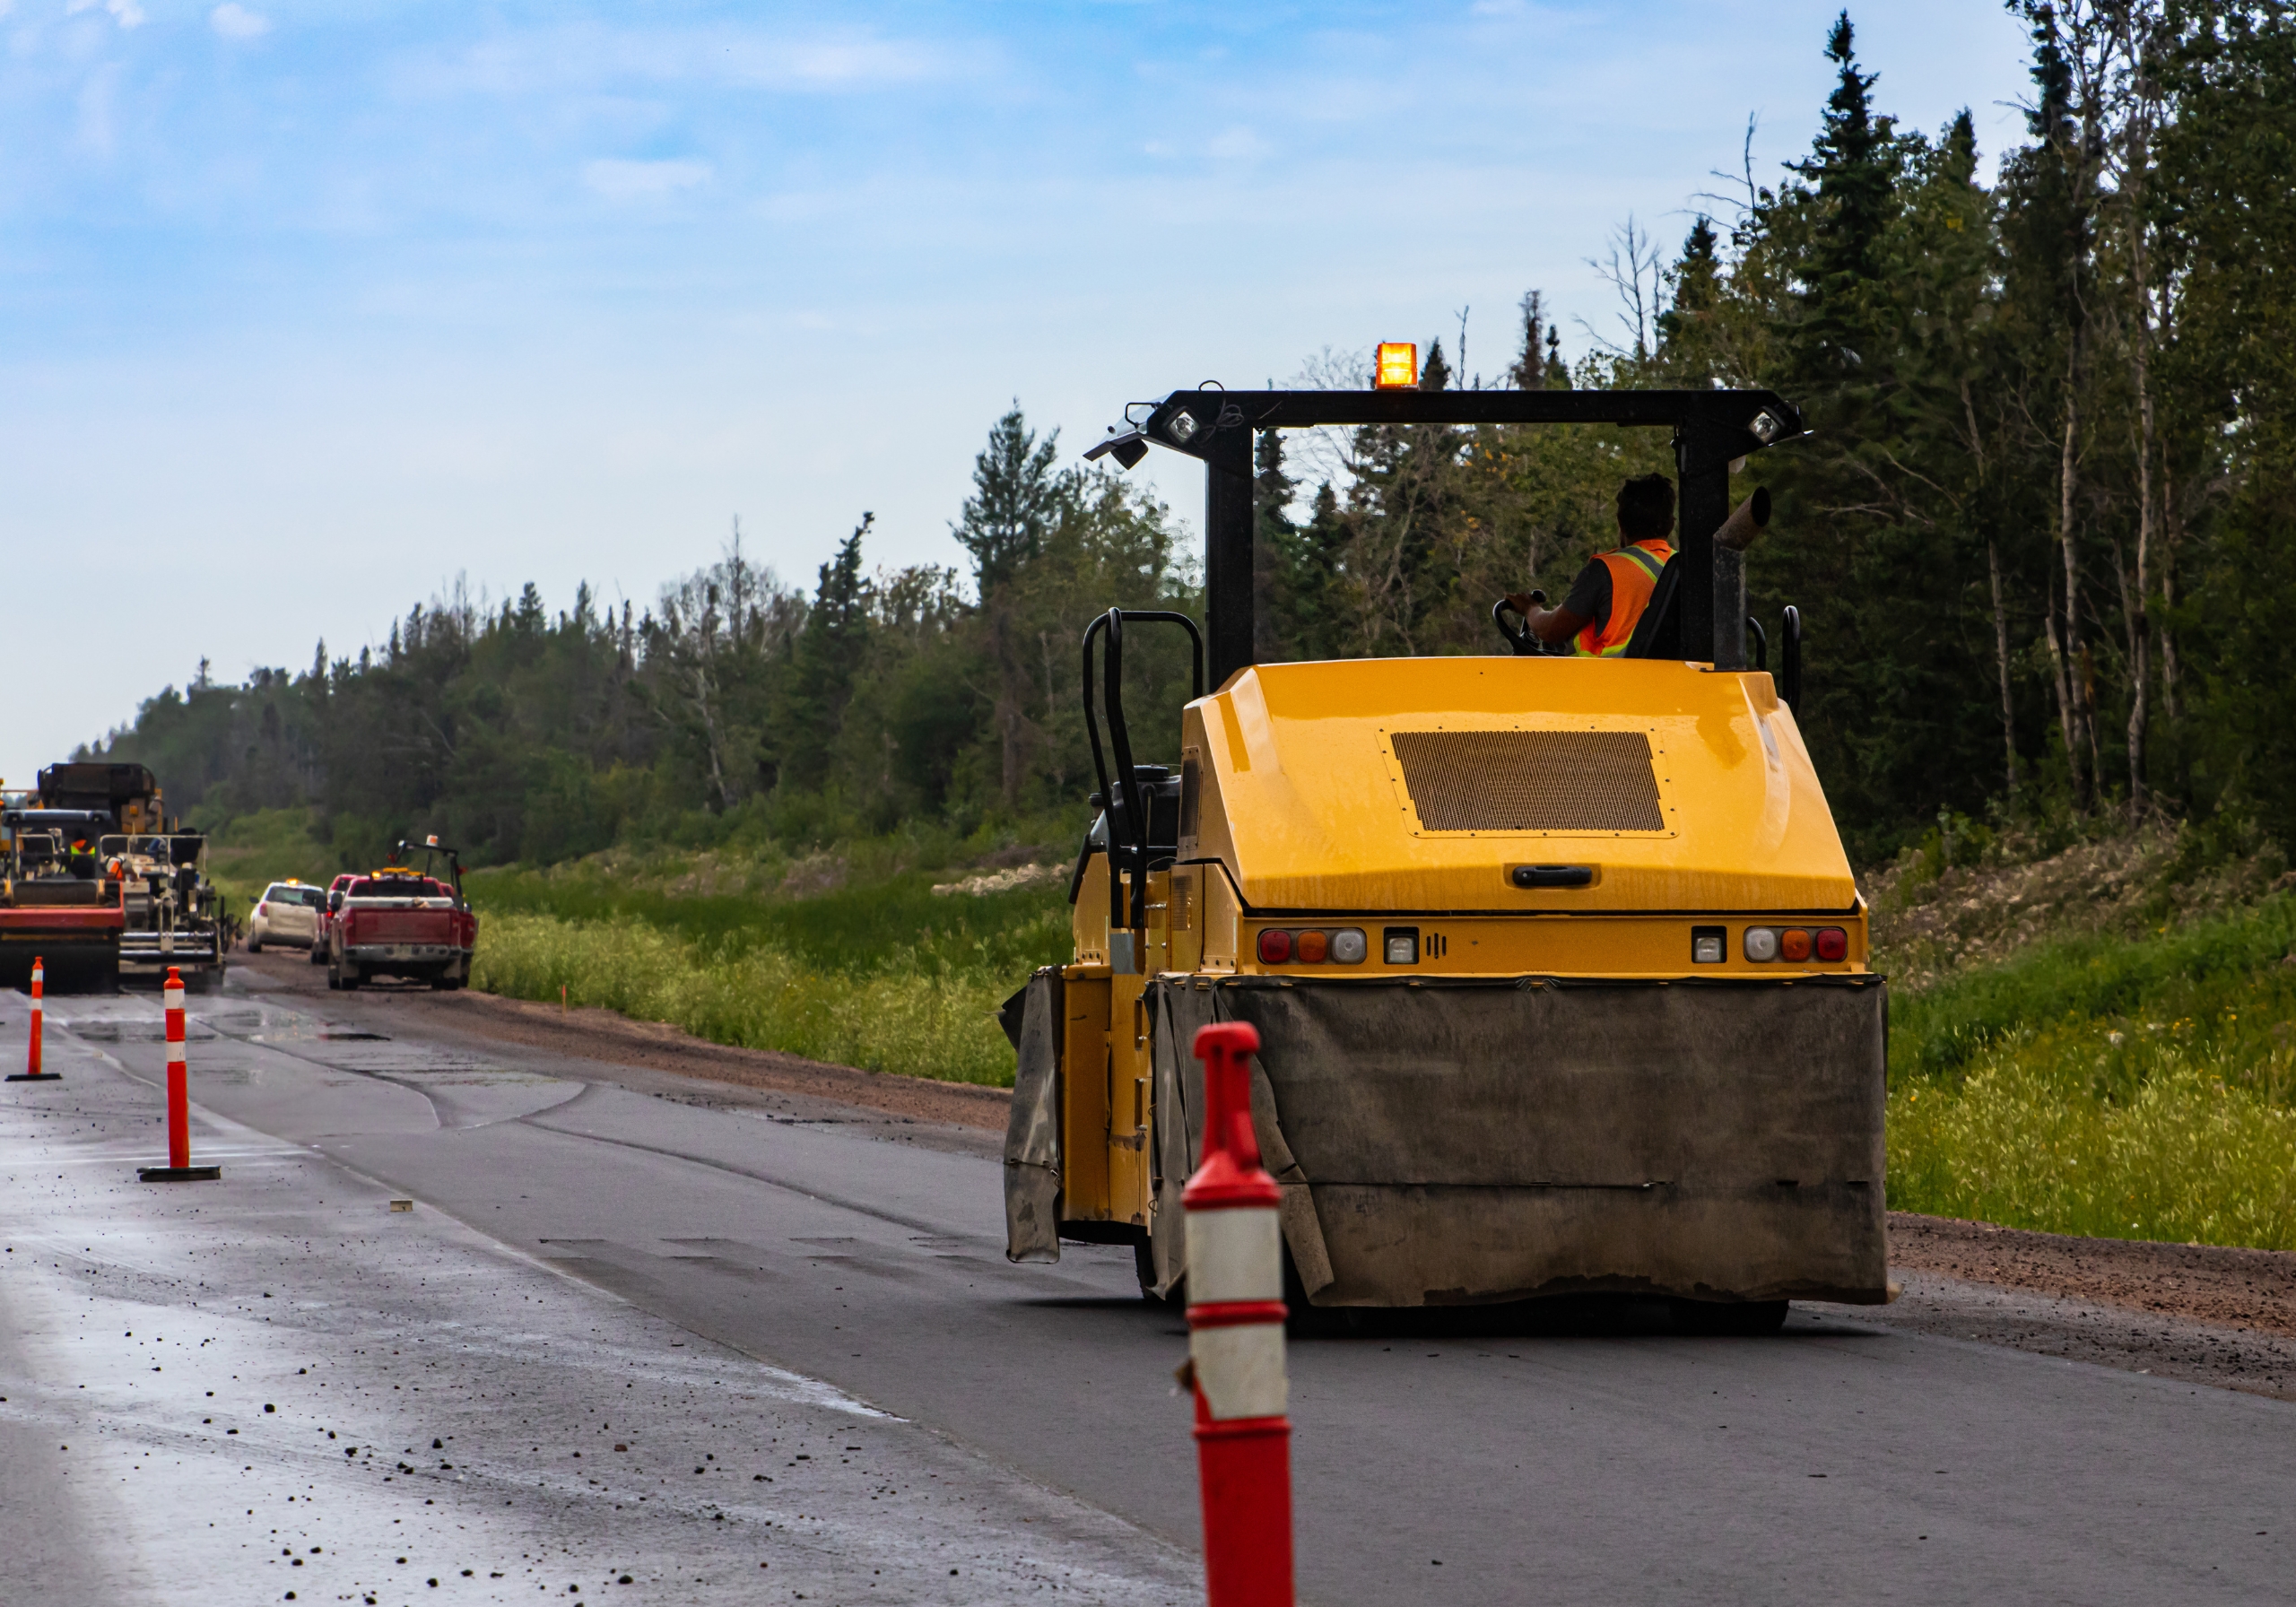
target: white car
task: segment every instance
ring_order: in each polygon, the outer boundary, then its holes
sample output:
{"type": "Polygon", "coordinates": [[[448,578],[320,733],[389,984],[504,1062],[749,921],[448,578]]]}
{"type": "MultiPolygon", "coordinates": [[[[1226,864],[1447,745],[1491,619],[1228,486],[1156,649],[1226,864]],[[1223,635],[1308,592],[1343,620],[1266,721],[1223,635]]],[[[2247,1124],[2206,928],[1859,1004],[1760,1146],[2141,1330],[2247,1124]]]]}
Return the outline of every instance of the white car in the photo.
{"type": "Polygon", "coordinates": [[[258,952],[267,944],[309,950],[318,939],[320,912],[325,906],[325,890],[292,879],[271,883],[256,905],[248,923],[246,947],[250,953],[258,952]]]}

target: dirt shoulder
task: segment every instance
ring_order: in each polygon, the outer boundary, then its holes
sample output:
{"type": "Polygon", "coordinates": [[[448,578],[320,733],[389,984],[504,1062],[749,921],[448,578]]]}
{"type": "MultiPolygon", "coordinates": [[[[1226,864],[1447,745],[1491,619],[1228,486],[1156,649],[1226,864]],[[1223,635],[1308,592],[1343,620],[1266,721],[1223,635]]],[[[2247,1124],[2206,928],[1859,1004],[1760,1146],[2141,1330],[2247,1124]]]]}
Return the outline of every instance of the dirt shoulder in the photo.
{"type": "Polygon", "coordinates": [[[1835,1308],[1838,1316],[1946,1339],[1997,1345],[2051,1359],[2103,1366],[2156,1377],[2296,1401],[2296,1255],[2245,1249],[2076,1238],[2008,1229],[1988,1224],[1892,1212],[1889,1221],[1892,1273],[1903,1285],[1903,1297],[1886,1307],[1835,1308]]]}
{"type": "Polygon", "coordinates": [[[2082,1238],[2027,1231],[1982,1223],[1892,1212],[1889,1218],[1891,1265],[1998,1286],[2032,1290],[2056,1297],[2296,1338],[2296,1253],[2082,1238]]]}

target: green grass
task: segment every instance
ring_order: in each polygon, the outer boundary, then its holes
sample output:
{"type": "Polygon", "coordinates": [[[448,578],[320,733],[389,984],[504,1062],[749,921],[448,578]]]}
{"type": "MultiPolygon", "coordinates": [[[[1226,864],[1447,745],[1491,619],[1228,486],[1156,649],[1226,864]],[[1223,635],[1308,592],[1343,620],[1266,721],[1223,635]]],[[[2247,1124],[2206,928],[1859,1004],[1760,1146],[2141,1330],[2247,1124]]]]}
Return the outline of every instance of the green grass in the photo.
{"type": "Polygon", "coordinates": [[[2285,896],[2141,940],[2100,935],[2057,940],[1994,967],[1957,974],[1892,1003],[1889,1124],[1891,1203],[1895,1207],[2064,1233],[2296,1249],[2296,964],[2282,963],[2296,942],[2296,901],[2285,896]]]}
{"type": "Polygon", "coordinates": [[[582,925],[634,924],[657,930],[715,953],[733,956],[758,947],[783,951],[809,969],[852,976],[914,969],[930,954],[961,965],[1022,977],[1036,966],[1067,959],[1065,888],[1046,885],[983,897],[934,895],[930,886],[953,878],[955,872],[895,871],[822,892],[795,897],[761,893],[682,893],[591,871],[545,873],[508,870],[474,872],[465,879],[473,903],[483,913],[538,915],[582,925]],[[1040,927],[1043,918],[1057,910],[1060,946],[1048,951],[1040,927]]]}
{"type": "Polygon", "coordinates": [[[229,900],[230,910],[243,920],[259,895],[272,881],[293,878],[326,886],[336,873],[335,852],[311,836],[311,811],[304,808],[267,810],[239,817],[209,837],[208,876],[229,900]]]}
{"type": "Polygon", "coordinates": [[[935,872],[898,871],[805,897],[667,891],[659,875],[618,876],[579,867],[552,872],[498,871],[474,873],[469,887],[482,920],[473,984],[505,996],[570,1003],[610,1007],[635,1019],[668,1022],[713,1042],[783,1051],[868,1070],[1000,1086],[1012,1083],[1013,1057],[994,1012],[1035,967],[1067,959],[1071,946],[1065,888],[1044,886],[986,897],[934,896],[935,872]]]}

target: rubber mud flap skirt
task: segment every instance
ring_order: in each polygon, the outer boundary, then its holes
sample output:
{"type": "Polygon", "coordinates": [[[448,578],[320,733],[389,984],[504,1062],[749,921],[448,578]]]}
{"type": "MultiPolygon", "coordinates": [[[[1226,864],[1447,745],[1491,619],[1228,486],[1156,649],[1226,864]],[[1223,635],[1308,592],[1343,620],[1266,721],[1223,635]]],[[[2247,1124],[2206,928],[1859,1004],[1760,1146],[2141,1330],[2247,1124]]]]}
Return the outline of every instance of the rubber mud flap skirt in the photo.
{"type": "Polygon", "coordinates": [[[1317,1305],[1404,1306],[1482,1303],[1576,1292],[1641,1292],[1721,1300],[1822,1299],[1876,1304],[1886,1299],[1883,1177],[1884,987],[1877,978],[1644,983],[1538,978],[1360,980],[1237,977],[1157,982],[1160,1182],[1184,1180],[1199,1137],[1185,1111],[1168,1137],[1164,1098],[1192,1110],[1185,1047],[1204,1021],[1241,1020],[1258,1028],[1267,1111],[1256,1086],[1256,1126],[1286,1193],[1285,1237],[1309,1298],[1317,1305]]]}
{"type": "Polygon", "coordinates": [[[1057,967],[1035,972],[1022,994],[1019,1030],[1014,1036],[1017,1066],[1004,1151],[1004,1198],[1010,1261],[1051,1263],[1059,1259],[1057,1228],[1060,1214],[1061,1168],[1057,1066],[1062,1025],[1062,976],[1057,967]]]}

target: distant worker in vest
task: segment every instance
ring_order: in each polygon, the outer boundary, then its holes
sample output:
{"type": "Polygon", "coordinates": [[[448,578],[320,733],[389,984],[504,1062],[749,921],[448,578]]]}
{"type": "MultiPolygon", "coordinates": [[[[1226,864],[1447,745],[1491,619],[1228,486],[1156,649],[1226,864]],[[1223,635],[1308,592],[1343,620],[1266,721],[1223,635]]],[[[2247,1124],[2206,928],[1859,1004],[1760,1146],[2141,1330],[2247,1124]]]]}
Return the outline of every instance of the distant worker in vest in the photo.
{"type": "Polygon", "coordinates": [[[1551,648],[1569,641],[1572,656],[1614,656],[1623,654],[1648,603],[1663,567],[1674,554],[1674,490],[1665,475],[1647,474],[1626,480],[1616,496],[1617,527],[1626,544],[1587,561],[1560,606],[1548,608],[1529,594],[1510,594],[1507,601],[1524,618],[1528,630],[1551,648]]]}

